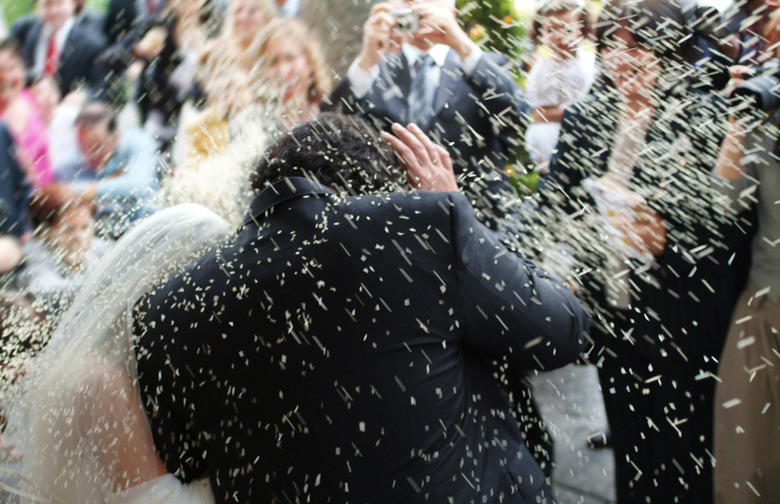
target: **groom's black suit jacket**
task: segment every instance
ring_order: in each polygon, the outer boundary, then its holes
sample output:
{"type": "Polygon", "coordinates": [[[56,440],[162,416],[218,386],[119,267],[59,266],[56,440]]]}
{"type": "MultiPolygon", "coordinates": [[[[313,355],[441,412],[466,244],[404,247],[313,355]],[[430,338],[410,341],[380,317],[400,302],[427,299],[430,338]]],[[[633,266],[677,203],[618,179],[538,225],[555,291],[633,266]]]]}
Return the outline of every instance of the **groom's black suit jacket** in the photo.
{"type": "Polygon", "coordinates": [[[522,443],[517,423],[484,361],[506,359],[523,368],[550,369],[573,361],[581,350],[588,319],[570,291],[507,250],[476,219],[467,199],[456,193],[413,192],[341,198],[319,185],[299,177],[276,182],[257,196],[242,228],[230,239],[160,285],[137,305],[135,326],[140,387],[158,449],[169,470],[188,482],[208,470],[217,502],[448,502],[490,501],[531,502],[549,494],[543,474],[522,443]]]}

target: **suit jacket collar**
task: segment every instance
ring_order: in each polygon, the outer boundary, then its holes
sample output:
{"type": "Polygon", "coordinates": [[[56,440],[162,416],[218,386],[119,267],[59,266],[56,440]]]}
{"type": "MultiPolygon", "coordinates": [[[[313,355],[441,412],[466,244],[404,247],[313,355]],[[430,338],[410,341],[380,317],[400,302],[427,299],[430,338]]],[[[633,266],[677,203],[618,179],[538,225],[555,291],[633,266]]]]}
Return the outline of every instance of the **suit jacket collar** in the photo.
{"type": "Polygon", "coordinates": [[[296,198],[310,196],[323,196],[334,195],[333,191],[319,183],[302,177],[288,177],[275,182],[263,190],[255,197],[250,206],[250,210],[239,229],[239,231],[253,223],[257,224],[264,214],[276,205],[296,198]]]}

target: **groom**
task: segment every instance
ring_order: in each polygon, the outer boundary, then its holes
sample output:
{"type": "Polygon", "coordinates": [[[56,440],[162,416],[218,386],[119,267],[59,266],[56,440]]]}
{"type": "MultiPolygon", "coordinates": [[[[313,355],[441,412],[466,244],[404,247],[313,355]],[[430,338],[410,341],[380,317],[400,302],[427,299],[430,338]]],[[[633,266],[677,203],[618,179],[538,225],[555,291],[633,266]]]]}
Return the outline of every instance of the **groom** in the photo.
{"type": "MultiPolygon", "coordinates": [[[[517,422],[490,371],[489,361],[503,361],[528,369],[550,369],[572,362],[580,352],[587,329],[587,316],[569,290],[499,244],[492,232],[479,223],[466,199],[457,192],[425,191],[382,193],[394,184],[393,153],[357,119],[327,114],[283,136],[260,164],[255,188],[266,187],[254,199],[243,225],[233,237],[157,287],[135,308],[139,383],[158,450],[169,471],[188,482],[207,472],[217,502],[468,502],[473,501],[552,502],[543,474],[521,441],[517,422]]],[[[450,157],[415,128],[394,126],[395,137],[385,134],[381,138],[393,145],[415,187],[455,190],[450,157]]]]}

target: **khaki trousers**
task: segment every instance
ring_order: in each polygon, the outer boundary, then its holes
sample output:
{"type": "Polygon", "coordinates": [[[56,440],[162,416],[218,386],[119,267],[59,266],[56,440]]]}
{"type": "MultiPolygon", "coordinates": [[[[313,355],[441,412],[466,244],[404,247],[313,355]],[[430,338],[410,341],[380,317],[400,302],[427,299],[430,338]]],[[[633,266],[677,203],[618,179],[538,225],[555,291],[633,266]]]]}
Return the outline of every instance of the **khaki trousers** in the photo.
{"type": "Polygon", "coordinates": [[[720,382],[717,386],[714,407],[715,428],[714,439],[714,452],[716,463],[714,473],[715,499],[717,504],[780,503],[780,303],[771,301],[766,294],[756,297],[757,287],[751,282],[741,296],[737,304],[721,359],[719,371],[720,382]]]}

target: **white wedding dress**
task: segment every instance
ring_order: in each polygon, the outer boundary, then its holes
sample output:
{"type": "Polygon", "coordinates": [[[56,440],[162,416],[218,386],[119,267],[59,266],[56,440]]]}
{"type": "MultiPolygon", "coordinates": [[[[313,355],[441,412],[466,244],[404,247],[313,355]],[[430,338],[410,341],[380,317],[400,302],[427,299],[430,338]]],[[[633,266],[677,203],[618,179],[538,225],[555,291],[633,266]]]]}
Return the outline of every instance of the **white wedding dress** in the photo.
{"type": "Polygon", "coordinates": [[[189,262],[228,234],[228,225],[224,220],[199,205],[187,204],[166,209],[141,222],[113,246],[87,280],[68,311],[64,314],[47,347],[27,364],[17,391],[0,406],[9,421],[3,436],[6,442],[19,443],[23,456],[21,467],[6,466],[4,472],[14,476],[6,479],[3,490],[14,493],[23,502],[46,502],[72,504],[101,503],[213,503],[213,495],[206,479],[185,486],[171,474],[159,475],[162,464],[154,452],[149,426],[140,404],[140,395],[135,387],[136,367],[131,319],[134,303],[159,280],[189,262]],[[142,466],[157,469],[156,477],[117,486],[117,480],[129,473],[121,454],[144,455],[142,466]]]}

